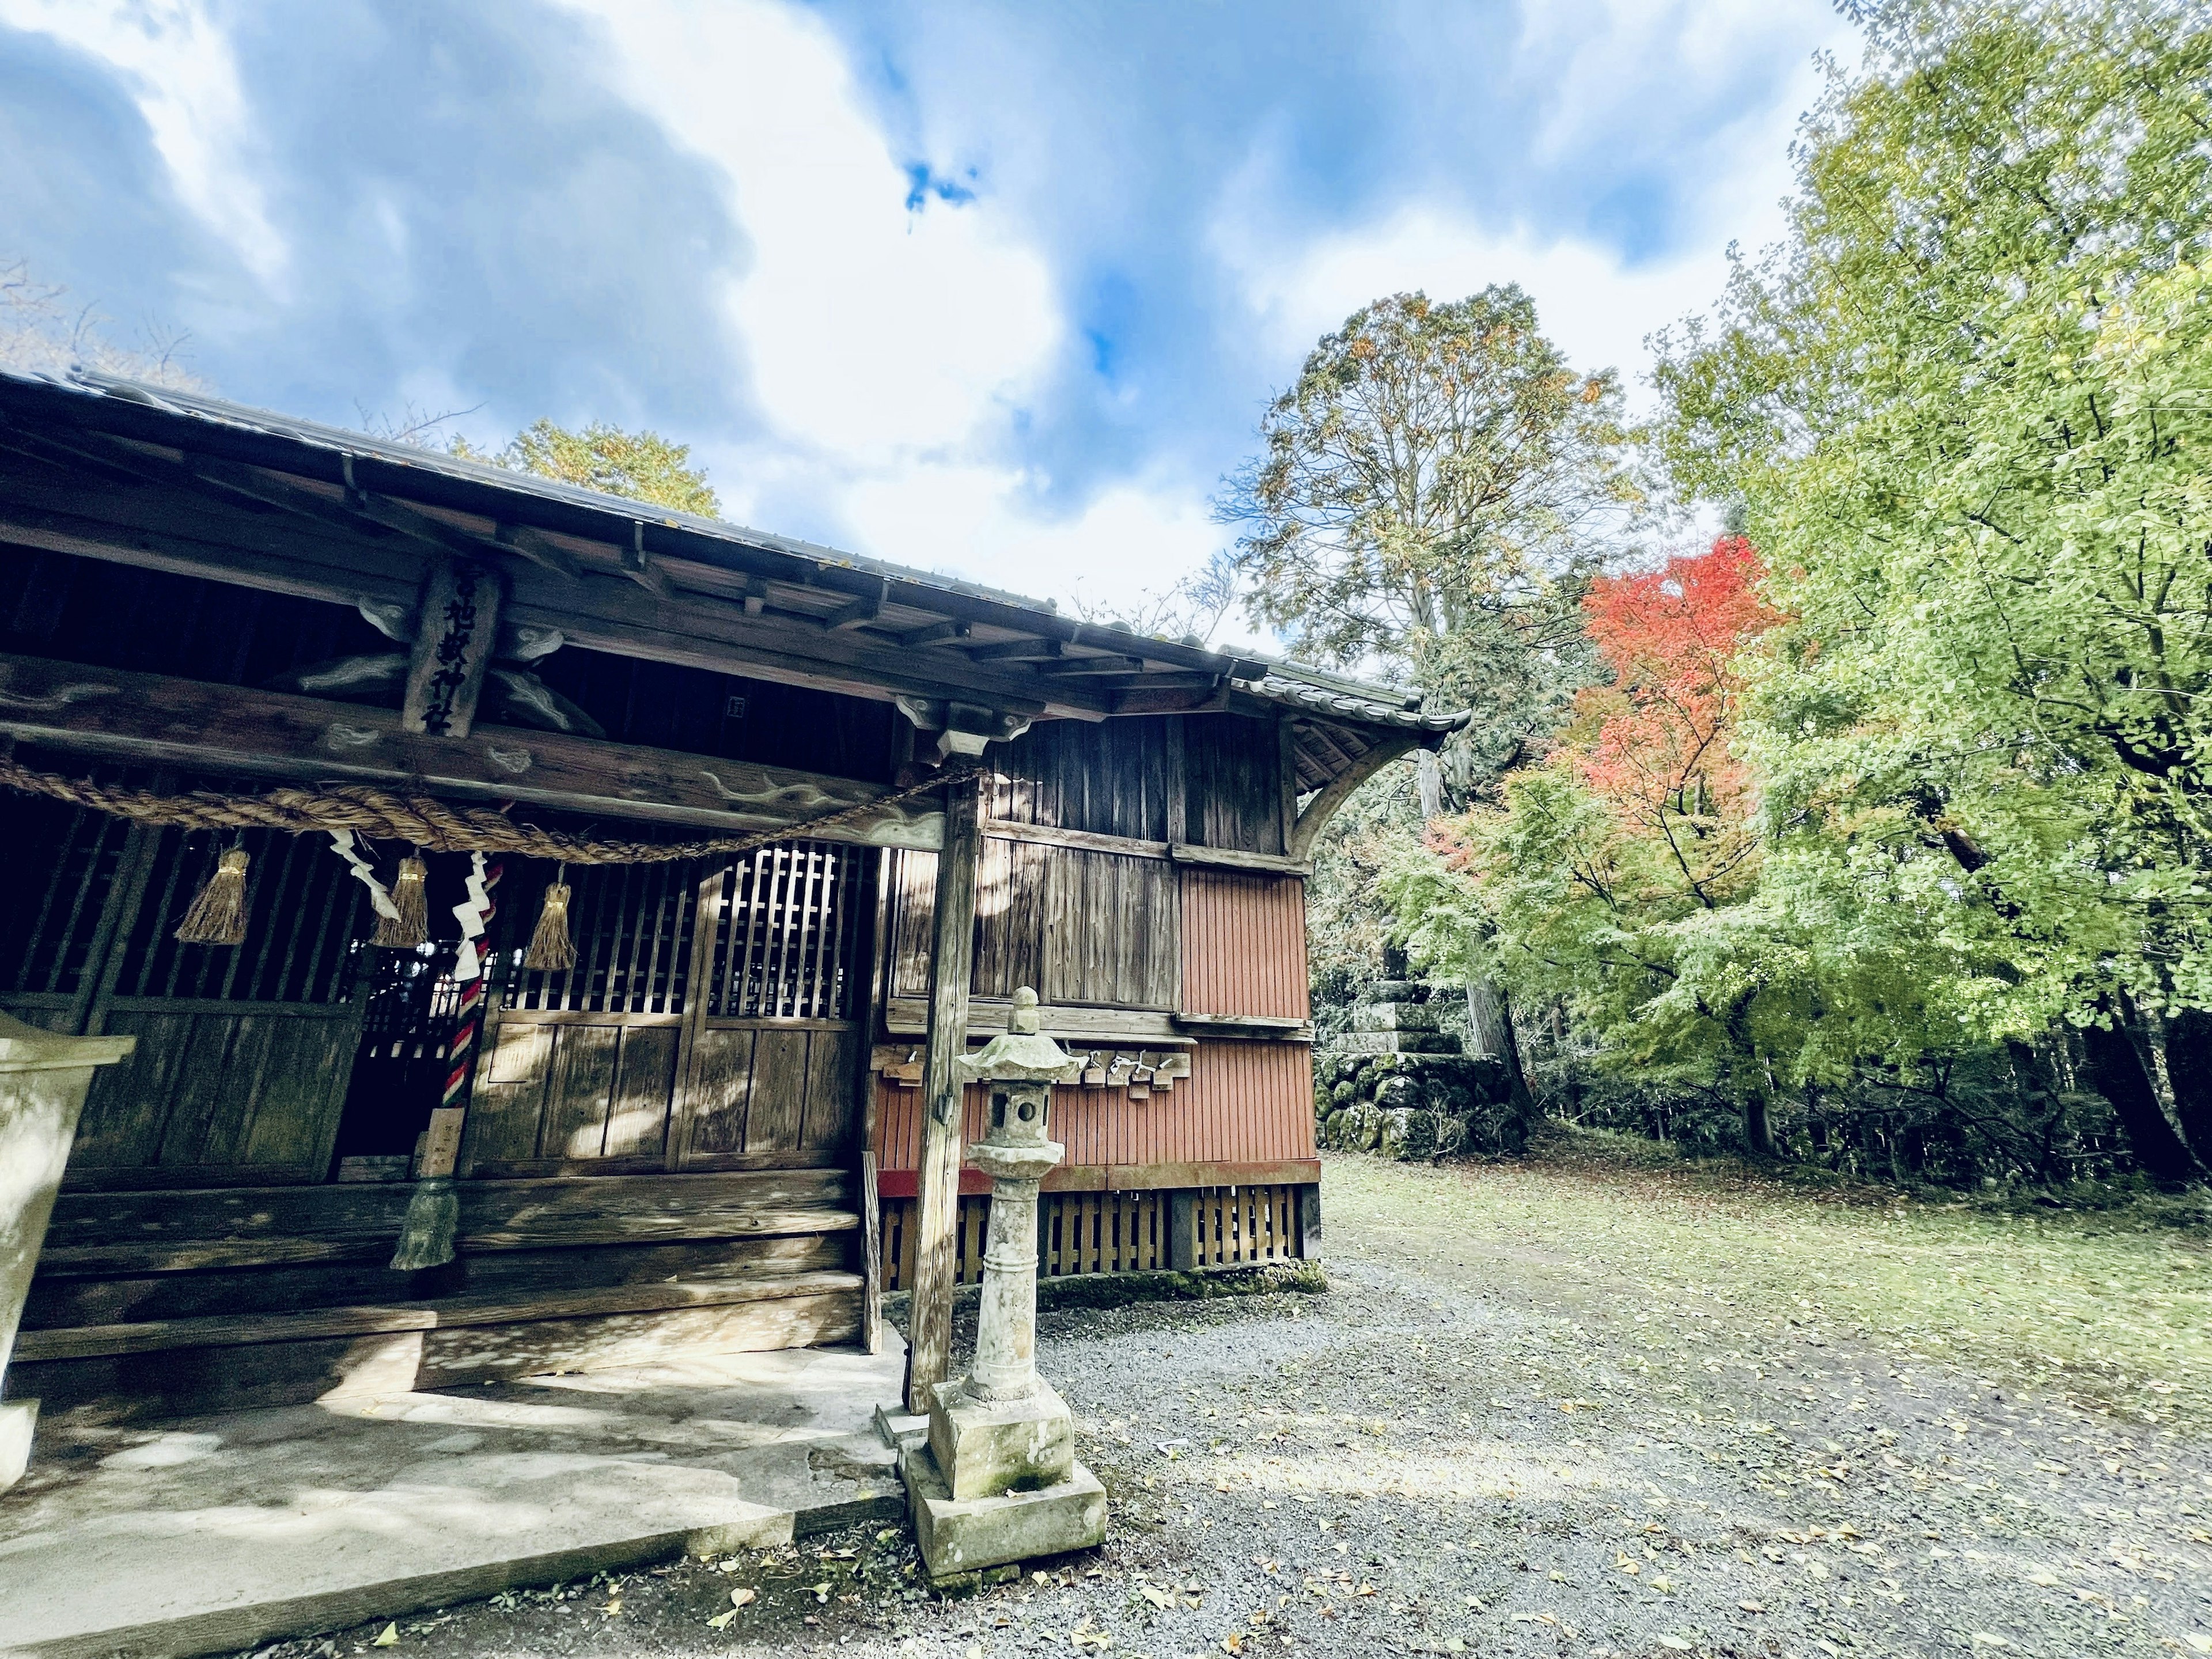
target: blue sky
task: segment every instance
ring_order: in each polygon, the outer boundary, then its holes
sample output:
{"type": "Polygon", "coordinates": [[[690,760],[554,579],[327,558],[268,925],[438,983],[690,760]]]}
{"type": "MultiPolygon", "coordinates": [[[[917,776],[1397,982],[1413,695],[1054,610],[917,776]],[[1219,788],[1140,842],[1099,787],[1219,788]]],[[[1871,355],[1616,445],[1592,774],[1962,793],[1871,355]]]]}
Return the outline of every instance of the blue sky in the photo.
{"type": "Polygon", "coordinates": [[[331,421],[465,408],[456,428],[494,444],[538,416],[649,425],[695,447],[735,520],[1043,595],[1123,604],[1165,587],[1226,539],[1206,503],[1250,447],[1258,411],[1321,333],[1373,295],[1418,286],[1441,298],[1517,280],[1578,363],[1641,374],[1643,335],[1714,296],[1731,239],[1753,247],[1777,234],[1790,131],[1815,92],[1814,52],[1856,52],[1848,28],[1821,0],[1158,0],[789,4],[789,0],[0,0],[0,248],[131,331],[152,322],[189,331],[191,366],[222,395],[331,421]]]}

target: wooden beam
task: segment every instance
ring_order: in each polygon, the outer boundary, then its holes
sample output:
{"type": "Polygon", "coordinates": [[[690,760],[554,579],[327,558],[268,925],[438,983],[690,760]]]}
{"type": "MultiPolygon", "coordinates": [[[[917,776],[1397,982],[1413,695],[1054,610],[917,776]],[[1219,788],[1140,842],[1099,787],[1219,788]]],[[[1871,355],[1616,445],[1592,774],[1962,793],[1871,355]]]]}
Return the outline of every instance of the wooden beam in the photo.
{"type": "Polygon", "coordinates": [[[1065,646],[1055,638],[1028,637],[966,647],[963,653],[972,663],[1006,660],[1042,661],[1059,659],[1064,654],[1065,646]]]}
{"type": "Polygon", "coordinates": [[[1295,835],[1298,793],[1295,743],[1290,715],[1282,713],[1276,719],[1279,785],[1279,842],[1287,854],[1295,835]]]}
{"type": "Polygon", "coordinates": [[[1314,794],[1297,817],[1286,854],[1297,859],[1311,859],[1314,843],[1321,829],[1361,785],[1387,765],[1424,745],[1422,735],[1403,732],[1381,739],[1350,768],[1314,794]]]}
{"type": "Polygon", "coordinates": [[[1183,1029],[1211,1036],[1308,1042],[1314,1041],[1314,1029],[1310,1021],[1283,1017],[1181,1012],[1175,1016],[1176,1024],[1183,1029]]]}
{"type": "Polygon", "coordinates": [[[926,1413],[949,1370],[962,1141],[963,1084],[954,1063],[965,1054],[974,931],[981,792],[975,780],[948,787],[944,845],[936,875],[930,980],[930,1016],[924,1064],[924,1119],[915,1218],[915,1275],[909,1320],[908,1410],[926,1413]]]}
{"type": "Polygon", "coordinates": [[[1103,852],[1124,856],[1164,860],[1171,855],[1168,843],[994,818],[984,821],[981,831],[988,837],[1103,852]]]}
{"type": "Polygon", "coordinates": [[[487,564],[476,559],[447,558],[438,562],[425,584],[410,662],[400,717],[401,730],[453,738],[467,738],[496,643],[503,592],[497,574],[487,564]]]}
{"type": "Polygon", "coordinates": [[[582,573],[575,557],[546,535],[531,526],[501,523],[495,527],[494,539],[501,546],[510,550],[519,556],[571,580],[580,580],[582,573]]]}
{"type": "Polygon", "coordinates": [[[1085,657],[1066,657],[1040,663],[1036,672],[1049,676],[1118,675],[1141,672],[1145,660],[1140,657],[1123,655],[1098,655],[1085,657]]]}
{"type": "MultiPolygon", "coordinates": [[[[170,763],[200,770],[309,781],[353,781],[482,801],[520,801],[618,818],[687,825],[731,835],[769,830],[878,799],[889,792],[874,784],[547,732],[477,726],[465,738],[407,732],[398,711],[0,653],[0,733],[71,753],[170,763]]],[[[942,842],[942,816],[927,801],[909,801],[811,835],[843,842],[933,850],[942,842]]]]}
{"type": "Polygon", "coordinates": [[[629,540],[620,549],[620,567],[623,575],[658,599],[666,600],[672,598],[674,591],[666,575],[658,568],[645,546],[643,520],[633,520],[629,540]]]}
{"type": "Polygon", "coordinates": [[[833,633],[859,627],[881,617],[890,586],[888,579],[882,579],[875,593],[855,598],[818,620],[818,625],[824,633],[833,633]]]}
{"type": "Polygon", "coordinates": [[[915,649],[949,641],[966,638],[972,631],[972,624],[944,620],[897,636],[897,642],[902,649],[915,649]]]}
{"type": "MultiPolygon", "coordinates": [[[[512,573],[507,616],[512,621],[560,629],[569,642],[585,648],[750,676],[880,700],[900,694],[985,702],[1012,714],[1096,719],[1106,704],[1083,689],[978,670],[956,659],[908,651],[850,633],[826,636],[810,625],[747,613],[745,605],[690,594],[671,606],[622,583],[602,580],[571,586],[546,570],[524,567],[512,573]]],[[[0,503],[0,541],[354,606],[362,597],[412,608],[424,567],[419,544],[300,535],[279,520],[240,526],[240,542],[222,544],[65,513],[0,503]]]]}
{"type": "Polygon", "coordinates": [[[1297,876],[1310,876],[1313,867],[1310,860],[1204,846],[1179,842],[1170,844],[1169,855],[1176,863],[1297,876]]]}

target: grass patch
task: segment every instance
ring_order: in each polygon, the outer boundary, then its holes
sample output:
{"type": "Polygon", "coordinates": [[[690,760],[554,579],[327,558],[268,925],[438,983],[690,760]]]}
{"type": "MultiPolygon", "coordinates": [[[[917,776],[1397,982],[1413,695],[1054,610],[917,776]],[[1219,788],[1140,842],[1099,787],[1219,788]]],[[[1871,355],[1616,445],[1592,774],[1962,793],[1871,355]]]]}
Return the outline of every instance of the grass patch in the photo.
{"type": "Polygon", "coordinates": [[[1825,1181],[1723,1160],[1678,1160],[1664,1147],[1625,1137],[1573,1132],[1551,1135],[1524,1161],[1431,1169],[1339,1156],[1328,1160],[1324,1212],[1337,1237],[1370,1235],[1377,1246],[1432,1252],[1442,1237],[1463,1243],[1469,1262],[1501,1251],[1541,1258],[1552,1270],[1639,1294],[1652,1322],[1720,1340],[1800,1330],[1872,1338],[1903,1356],[1957,1364],[2002,1381],[2063,1389],[2158,1421],[2184,1417],[2212,1427],[2212,1231],[2167,1200],[2065,1211],[1825,1181]]]}

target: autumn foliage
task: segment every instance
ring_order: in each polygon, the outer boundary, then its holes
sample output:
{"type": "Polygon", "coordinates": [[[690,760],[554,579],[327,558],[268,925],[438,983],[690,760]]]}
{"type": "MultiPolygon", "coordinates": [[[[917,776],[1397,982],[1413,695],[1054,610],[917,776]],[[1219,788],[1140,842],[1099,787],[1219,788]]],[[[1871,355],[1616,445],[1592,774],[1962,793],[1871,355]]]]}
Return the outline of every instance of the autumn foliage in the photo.
{"type": "Polygon", "coordinates": [[[1758,591],[1765,569],[1757,550],[1742,537],[1723,537],[1702,555],[1674,555],[1658,569],[1597,578],[1584,600],[1585,627],[1613,676],[1613,684],[1583,691],[1559,754],[1624,823],[1665,835],[1671,817],[1715,825],[1741,823],[1749,787],[1742,764],[1729,753],[1727,733],[1739,686],[1732,662],[1744,644],[1780,620],[1758,591]]]}

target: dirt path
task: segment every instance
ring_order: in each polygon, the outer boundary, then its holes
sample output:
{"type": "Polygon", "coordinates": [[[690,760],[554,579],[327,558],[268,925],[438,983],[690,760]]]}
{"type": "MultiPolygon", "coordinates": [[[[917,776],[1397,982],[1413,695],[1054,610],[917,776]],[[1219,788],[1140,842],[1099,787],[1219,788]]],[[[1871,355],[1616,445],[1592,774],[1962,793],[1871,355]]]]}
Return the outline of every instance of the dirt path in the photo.
{"type": "MultiPolygon", "coordinates": [[[[1965,1220],[1820,1212],[1812,1200],[1556,1156],[1517,1166],[1438,1170],[1334,1160],[1328,1173],[1331,1293],[1047,1315],[1039,1362],[1085,1419],[1085,1457],[1110,1486],[1115,1532],[1105,1550],[969,1601],[940,1601],[915,1591],[906,1536],[867,1532],[399,1622],[397,1647],[441,1655],[817,1652],[982,1659],[1012,1654],[1482,1655],[2157,1654],[2212,1652],[2212,1441],[2195,1406],[2194,1342],[2212,1273],[2201,1237],[1996,1233],[1991,1245],[1965,1220]],[[2072,1296],[2087,1304],[2151,1297],[2124,1325],[2185,1380],[2098,1370],[2071,1335],[2003,1346],[2072,1296]],[[735,1589],[755,1594],[721,1630],[707,1627],[735,1589]]],[[[285,1654],[365,1650],[375,1626],[285,1654]]]]}

